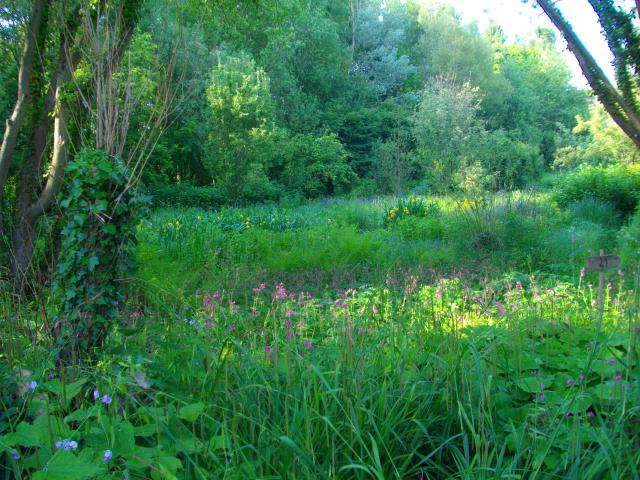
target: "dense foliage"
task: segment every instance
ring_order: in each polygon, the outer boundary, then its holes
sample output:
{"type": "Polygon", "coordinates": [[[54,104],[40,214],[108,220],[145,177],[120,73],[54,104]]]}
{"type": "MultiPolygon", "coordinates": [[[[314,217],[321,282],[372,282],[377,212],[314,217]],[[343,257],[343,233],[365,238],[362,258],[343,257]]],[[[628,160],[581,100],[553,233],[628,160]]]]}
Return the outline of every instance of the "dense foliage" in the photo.
{"type": "MultiPolygon", "coordinates": [[[[463,479],[523,478],[640,479],[640,175],[637,145],[610,108],[574,86],[553,32],[543,29],[513,41],[494,23],[483,32],[444,3],[420,0],[10,0],[0,5],[0,116],[8,118],[0,152],[0,478],[67,480],[148,479],[463,479]],[[620,254],[620,263],[598,275],[585,267],[600,250],[620,254]]],[[[622,99],[635,96],[638,37],[633,17],[610,0],[590,0],[615,53],[622,99]]]]}
{"type": "Polygon", "coordinates": [[[509,44],[495,24],[484,34],[473,25],[464,25],[454,10],[438,6],[424,6],[416,2],[380,2],[368,1],[313,2],[294,0],[281,4],[267,2],[258,9],[249,6],[223,14],[234,20],[221,28],[220,19],[207,16],[194,23],[199,7],[171,7],[157,0],[148,4],[158,9],[142,18],[140,33],[148,31],[162,52],[169,39],[156,28],[161,18],[172,27],[167,32],[186,27],[190,47],[180,63],[192,92],[160,143],[145,175],[146,183],[181,183],[221,188],[229,204],[277,200],[283,198],[329,196],[353,191],[364,194],[406,191],[417,184],[430,191],[469,190],[468,166],[481,176],[480,187],[493,189],[521,187],[539,178],[559,147],[574,146],[575,139],[567,140],[579,114],[587,116],[587,96],[571,85],[570,73],[556,49],[552,32],[540,31],[534,39],[509,44]]]}

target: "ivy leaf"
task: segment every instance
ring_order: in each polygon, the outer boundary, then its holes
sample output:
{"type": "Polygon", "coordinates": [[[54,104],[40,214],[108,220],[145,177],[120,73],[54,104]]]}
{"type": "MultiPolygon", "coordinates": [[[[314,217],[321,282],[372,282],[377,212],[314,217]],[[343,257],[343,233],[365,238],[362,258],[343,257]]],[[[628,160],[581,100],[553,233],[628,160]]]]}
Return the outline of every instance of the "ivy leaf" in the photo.
{"type": "Polygon", "coordinates": [[[100,261],[98,257],[94,255],[95,256],[91,256],[88,261],[88,268],[89,272],[93,272],[94,271],[96,266],[100,264],[100,261]]]}
{"type": "Polygon", "coordinates": [[[103,231],[108,234],[113,235],[116,233],[116,227],[111,223],[107,223],[103,225],[103,231]]]}

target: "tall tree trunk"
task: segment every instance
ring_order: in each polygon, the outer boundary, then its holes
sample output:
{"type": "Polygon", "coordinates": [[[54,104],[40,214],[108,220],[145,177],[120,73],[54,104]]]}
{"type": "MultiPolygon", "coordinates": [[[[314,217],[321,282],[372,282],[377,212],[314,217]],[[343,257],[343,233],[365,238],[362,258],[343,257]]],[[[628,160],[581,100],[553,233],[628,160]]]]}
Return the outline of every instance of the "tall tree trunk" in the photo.
{"type": "Polygon", "coordinates": [[[19,132],[25,116],[31,102],[31,81],[33,70],[34,58],[37,48],[38,40],[46,23],[43,19],[50,4],[50,0],[33,0],[32,11],[18,74],[18,96],[11,117],[7,119],[2,144],[0,148],[0,237],[3,233],[3,192],[7,181],[9,170],[13,160],[13,155],[19,132]]]}
{"type": "Polygon", "coordinates": [[[611,117],[615,122],[634,143],[640,149],[640,116],[629,102],[618,91],[572,29],[571,25],[567,22],[558,8],[549,0],[537,0],[544,12],[560,32],[567,43],[569,49],[575,56],[586,79],[611,117]]]}
{"type": "MultiPolygon", "coordinates": [[[[58,85],[55,96],[57,108],[54,123],[53,154],[48,178],[46,184],[37,200],[32,204],[16,205],[18,212],[16,219],[16,224],[12,234],[12,246],[11,271],[13,275],[15,289],[20,290],[24,287],[34,250],[36,229],[37,222],[41,215],[50,207],[61,188],[68,157],[67,146],[67,128],[63,105],[61,104],[60,99],[62,85],[58,85]]],[[[25,172],[22,180],[27,183],[35,181],[26,177],[34,172],[25,172]]],[[[34,188],[38,187],[36,177],[34,188]]],[[[28,200],[26,194],[21,200],[28,200]]]]}

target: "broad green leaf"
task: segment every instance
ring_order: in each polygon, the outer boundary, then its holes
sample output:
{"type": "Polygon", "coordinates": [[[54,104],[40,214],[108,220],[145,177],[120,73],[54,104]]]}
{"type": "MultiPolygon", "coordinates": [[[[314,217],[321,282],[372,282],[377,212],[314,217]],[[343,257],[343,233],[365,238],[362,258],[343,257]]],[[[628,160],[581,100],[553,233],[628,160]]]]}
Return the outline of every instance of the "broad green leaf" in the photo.
{"type": "Polygon", "coordinates": [[[128,422],[122,422],[117,426],[115,433],[114,446],[113,451],[114,455],[126,456],[134,454],[135,449],[135,439],[134,428],[132,424],[128,422]]]}
{"type": "Polygon", "coordinates": [[[204,403],[200,402],[195,403],[180,408],[179,413],[179,418],[188,422],[194,422],[203,411],[205,407],[204,403]]]}
{"type": "Polygon", "coordinates": [[[77,456],[70,452],[60,450],[56,452],[46,465],[47,470],[36,472],[30,479],[35,480],[88,480],[103,472],[106,469],[99,459],[95,459],[91,458],[92,452],[88,450],[83,451],[77,456]]]}
{"type": "Polygon", "coordinates": [[[16,428],[15,432],[5,435],[3,442],[10,446],[37,447],[41,445],[40,434],[40,430],[33,425],[23,422],[21,422],[16,428]]]}

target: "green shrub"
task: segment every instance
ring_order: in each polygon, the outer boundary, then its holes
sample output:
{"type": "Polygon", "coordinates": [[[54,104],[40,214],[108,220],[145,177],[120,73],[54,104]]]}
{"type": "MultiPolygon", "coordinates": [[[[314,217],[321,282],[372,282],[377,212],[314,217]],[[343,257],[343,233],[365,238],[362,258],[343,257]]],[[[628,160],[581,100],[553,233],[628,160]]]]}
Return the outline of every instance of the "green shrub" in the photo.
{"type": "Polygon", "coordinates": [[[631,219],[628,225],[621,230],[618,237],[619,250],[623,261],[622,265],[623,269],[630,270],[638,273],[640,270],[640,209],[638,209],[631,219]]]}
{"type": "Polygon", "coordinates": [[[392,208],[390,208],[386,214],[386,219],[387,223],[393,223],[401,219],[409,216],[418,217],[438,217],[440,214],[440,209],[436,203],[427,201],[423,198],[415,196],[411,196],[406,198],[400,198],[392,208]]]}
{"type": "Polygon", "coordinates": [[[614,206],[621,216],[626,217],[634,212],[640,199],[640,167],[636,166],[615,165],[607,167],[584,166],[577,170],[560,177],[553,191],[552,198],[562,207],[567,207],[573,202],[587,198],[593,198],[609,202],[614,206]]]}
{"type": "Polygon", "coordinates": [[[154,185],[145,188],[145,192],[151,197],[151,205],[156,208],[163,207],[199,208],[206,209],[216,209],[228,204],[226,193],[223,189],[215,186],[205,187],[199,187],[184,183],[179,184],[165,185],[154,185]]]}
{"type": "Polygon", "coordinates": [[[615,228],[620,226],[620,215],[613,204],[608,201],[595,198],[583,198],[568,205],[570,211],[573,218],[590,222],[601,225],[607,228],[615,228]]]}
{"type": "Polygon", "coordinates": [[[395,227],[398,231],[403,239],[408,240],[442,239],[445,233],[444,226],[441,219],[436,217],[426,218],[421,218],[408,216],[397,221],[395,227]]]}
{"type": "Polygon", "coordinates": [[[282,153],[285,166],[281,181],[289,190],[302,193],[305,198],[315,198],[327,196],[347,194],[357,183],[357,177],[351,167],[346,163],[347,151],[335,135],[327,135],[320,137],[304,134],[293,136],[285,145],[282,153]]]}

